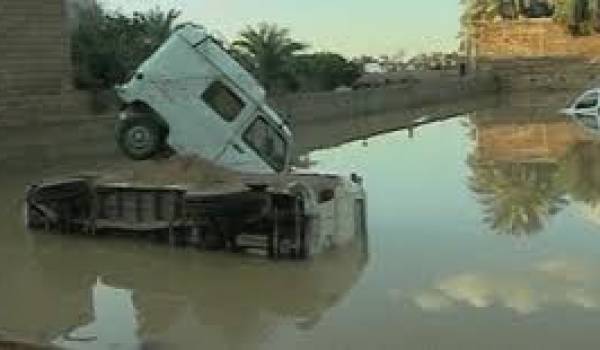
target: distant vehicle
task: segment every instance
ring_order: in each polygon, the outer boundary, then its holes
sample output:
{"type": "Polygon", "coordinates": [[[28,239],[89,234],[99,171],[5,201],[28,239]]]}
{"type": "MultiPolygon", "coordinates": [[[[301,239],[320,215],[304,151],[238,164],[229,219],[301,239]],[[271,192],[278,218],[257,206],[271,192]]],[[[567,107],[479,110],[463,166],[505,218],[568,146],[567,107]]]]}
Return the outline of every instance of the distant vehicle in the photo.
{"type": "Polygon", "coordinates": [[[584,126],[597,131],[600,130],[600,88],[593,88],[586,91],[574,99],[572,103],[570,103],[569,107],[562,109],[560,112],[573,118],[584,126]]]}
{"type": "Polygon", "coordinates": [[[188,25],[175,32],[154,54],[139,67],[129,82],[114,89],[124,102],[117,130],[118,143],[123,152],[132,159],[141,160],[150,158],[166,148],[183,155],[196,155],[235,170],[260,173],[280,173],[288,170],[291,159],[292,135],[282,118],[267,104],[265,91],[252,76],[233,59],[203,28],[188,25]]]}

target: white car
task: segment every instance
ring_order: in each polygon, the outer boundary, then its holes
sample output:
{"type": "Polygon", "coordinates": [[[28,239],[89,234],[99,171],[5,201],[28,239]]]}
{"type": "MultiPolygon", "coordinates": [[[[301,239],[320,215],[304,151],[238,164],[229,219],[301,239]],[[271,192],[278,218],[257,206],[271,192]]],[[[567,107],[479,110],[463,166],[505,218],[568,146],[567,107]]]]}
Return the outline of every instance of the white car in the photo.
{"type": "Polygon", "coordinates": [[[588,128],[595,130],[600,130],[600,88],[593,88],[588,90],[587,90],[579,96],[574,99],[570,106],[561,110],[560,112],[573,118],[577,122],[588,128]]]}
{"type": "Polygon", "coordinates": [[[267,104],[265,91],[252,76],[233,59],[203,28],[188,25],[175,32],[156,52],[139,67],[129,82],[116,88],[117,93],[124,102],[117,131],[118,143],[126,155],[133,159],[140,160],[151,158],[167,146],[178,154],[199,156],[226,167],[244,172],[267,173],[280,173],[288,170],[291,160],[292,134],[280,116],[267,104]]]}

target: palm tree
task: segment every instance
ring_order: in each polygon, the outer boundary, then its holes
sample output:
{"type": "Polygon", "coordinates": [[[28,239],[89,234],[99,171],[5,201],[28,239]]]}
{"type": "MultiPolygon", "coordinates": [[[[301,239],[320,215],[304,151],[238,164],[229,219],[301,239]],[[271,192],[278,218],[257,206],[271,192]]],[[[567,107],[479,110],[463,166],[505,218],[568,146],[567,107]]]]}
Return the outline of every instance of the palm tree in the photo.
{"type": "Polygon", "coordinates": [[[500,14],[500,10],[501,4],[500,0],[460,0],[461,4],[463,7],[463,13],[461,18],[461,22],[465,25],[469,25],[475,22],[483,20],[489,20],[495,17],[500,14]]]}
{"type": "Polygon", "coordinates": [[[565,187],[567,191],[574,200],[583,202],[587,204],[594,205],[600,204],[600,144],[593,142],[582,142],[573,146],[561,161],[560,175],[565,187]]]}
{"type": "Polygon", "coordinates": [[[290,70],[290,66],[295,54],[307,48],[306,44],[295,41],[290,37],[289,29],[280,27],[274,24],[260,23],[256,28],[248,27],[240,33],[240,38],[232,43],[233,48],[239,50],[237,56],[243,60],[249,62],[250,68],[257,78],[265,87],[269,91],[279,88],[283,85],[288,84],[292,79],[292,75],[290,70]]]}
{"type": "Polygon", "coordinates": [[[484,162],[471,157],[468,162],[473,174],[469,179],[471,190],[476,193],[484,211],[484,220],[495,231],[501,234],[510,234],[519,236],[536,233],[542,230],[546,219],[558,213],[567,203],[557,175],[558,166],[553,164],[539,163],[516,163],[484,162]]]}
{"type": "Polygon", "coordinates": [[[600,0],[555,0],[555,19],[568,27],[572,34],[577,35],[588,35],[600,31],[600,0]]]}
{"type": "MultiPolygon", "coordinates": [[[[600,32],[600,0],[554,0],[552,4],[548,9],[547,15],[552,14],[556,21],[569,28],[573,35],[589,35],[594,32],[600,32]]],[[[485,21],[490,20],[500,15],[505,18],[516,18],[523,14],[528,14],[532,10],[531,3],[527,8],[524,0],[459,0],[463,6],[463,13],[461,19],[464,28],[478,21],[485,21]]]]}

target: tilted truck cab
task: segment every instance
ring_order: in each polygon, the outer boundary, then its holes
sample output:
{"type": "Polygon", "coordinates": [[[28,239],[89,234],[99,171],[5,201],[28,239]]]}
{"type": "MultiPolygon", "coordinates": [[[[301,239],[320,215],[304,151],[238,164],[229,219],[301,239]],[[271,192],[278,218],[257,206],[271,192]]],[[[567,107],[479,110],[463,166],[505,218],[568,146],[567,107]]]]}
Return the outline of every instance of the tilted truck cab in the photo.
{"type": "Polygon", "coordinates": [[[182,155],[196,155],[232,169],[245,172],[268,173],[281,173],[289,169],[293,144],[291,132],[280,116],[267,104],[265,91],[253,77],[239,64],[202,28],[188,25],[175,32],[156,52],[139,67],[128,83],[116,87],[117,93],[124,102],[117,131],[117,136],[120,147],[130,158],[141,160],[150,158],[166,147],[182,155]]]}

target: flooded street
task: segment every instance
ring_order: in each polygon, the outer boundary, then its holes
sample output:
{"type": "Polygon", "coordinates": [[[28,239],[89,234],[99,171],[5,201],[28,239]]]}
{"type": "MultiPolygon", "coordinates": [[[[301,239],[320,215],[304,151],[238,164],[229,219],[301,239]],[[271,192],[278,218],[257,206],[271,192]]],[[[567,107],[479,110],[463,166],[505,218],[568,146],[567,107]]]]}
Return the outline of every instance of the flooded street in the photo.
{"type": "Polygon", "coordinates": [[[0,173],[0,250],[5,264],[0,265],[0,336],[77,349],[161,349],[165,348],[255,349],[595,349],[600,342],[597,331],[600,315],[600,141],[566,118],[525,108],[512,110],[485,108],[472,114],[439,121],[407,131],[405,122],[396,124],[392,115],[355,123],[298,126],[300,149],[309,152],[306,161],[313,170],[362,174],[368,194],[368,242],[325,254],[308,262],[272,261],[255,257],[172,248],[140,241],[28,233],[23,227],[21,212],[25,184],[45,176],[83,169],[95,163],[62,164],[55,168],[0,173]]]}

